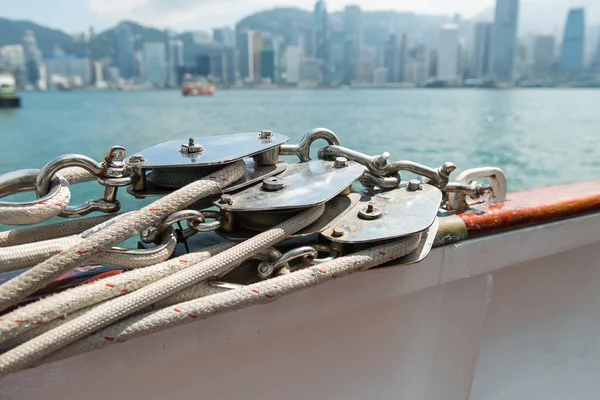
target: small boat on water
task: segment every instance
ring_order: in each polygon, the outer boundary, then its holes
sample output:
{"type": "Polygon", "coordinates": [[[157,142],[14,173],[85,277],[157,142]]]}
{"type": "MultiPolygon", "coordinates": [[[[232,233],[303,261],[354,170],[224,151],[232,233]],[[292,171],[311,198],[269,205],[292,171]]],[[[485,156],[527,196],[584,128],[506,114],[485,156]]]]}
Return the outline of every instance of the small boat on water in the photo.
{"type": "Polygon", "coordinates": [[[68,181],[96,180],[108,188],[104,201],[93,201],[82,207],[115,212],[116,187],[128,185],[128,193],[138,198],[163,196],[158,202],[117,218],[94,217],[0,234],[1,267],[39,263],[22,279],[18,273],[0,287],[0,319],[0,399],[60,400],[81,392],[86,399],[126,398],[131,399],[411,399],[597,399],[600,387],[597,375],[600,357],[600,180],[508,193],[506,175],[497,168],[474,168],[451,179],[452,163],[433,168],[408,161],[389,162],[387,152],[373,157],[342,147],[332,131],[321,128],[310,131],[298,144],[287,144],[288,137],[268,131],[181,140],[157,144],[125,160],[125,148],[111,147],[102,169],[83,156],[72,155],[51,161],[41,170],[26,170],[0,176],[0,195],[48,185],[36,204],[0,202],[0,223],[22,224],[34,217],[79,216],[82,206],[68,205],[68,181]],[[6,303],[25,298],[24,287],[39,274],[51,278],[61,264],[68,273],[50,284],[68,290],[46,298],[31,289],[36,302],[11,311],[6,303]],[[141,240],[152,247],[133,251],[93,245],[145,228],[141,240]],[[329,142],[310,160],[310,145],[319,138],[329,142]],[[77,266],[77,257],[92,264],[130,265],[126,268],[77,266]],[[202,260],[202,250],[217,243],[224,248],[202,260]],[[419,174],[420,180],[402,180],[399,171],[419,174]],[[175,232],[170,225],[186,220],[189,228],[175,232]],[[87,165],[88,174],[61,168],[87,165]],[[236,264],[230,257],[244,258],[250,264],[236,264]],[[158,274],[163,263],[168,263],[168,273],[158,274]],[[103,381],[102,390],[89,390],[103,381]],[[149,268],[155,276],[142,277],[149,268]]]}
{"type": "Polygon", "coordinates": [[[193,79],[190,75],[184,76],[184,83],[182,89],[182,96],[212,96],[215,91],[215,86],[207,82],[202,81],[193,79]]]}
{"type": "Polygon", "coordinates": [[[16,94],[16,83],[15,79],[13,75],[8,73],[4,73],[0,71],[0,108],[16,108],[21,106],[20,98],[16,94]]]}

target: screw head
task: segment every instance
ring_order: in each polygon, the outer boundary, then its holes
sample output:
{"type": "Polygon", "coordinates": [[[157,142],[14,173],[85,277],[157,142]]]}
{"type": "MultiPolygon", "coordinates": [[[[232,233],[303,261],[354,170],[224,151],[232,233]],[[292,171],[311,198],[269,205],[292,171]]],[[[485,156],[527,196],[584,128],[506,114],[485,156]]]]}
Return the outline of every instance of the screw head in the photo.
{"type": "Polygon", "coordinates": [[[259,134],[260,139],[272,139],[273,135],[272,131],[268,130],[261,130],[260,135],[259,134]]]}
{"type": "Polygon", "coordinates": [[[345,233],[344,229],[341,227],[334,227],[332,231],[331,237],[342,237],[345,233]]]}
{"type": "Polygon", "coordinates": [[[418,180],[414,179],[411,180],[410,179],[407,186],[407,190],[410,191],[415,191],[423,189],[421,184],[418,180]]]}
{"type": "Polygon", "coordinates": [[[225,194],[223,195],[222,195],[219,201],[220,204],[228,205],[232,205],[233,204],[233,200],[231,195],[225,194]]]}
{"type": "Polygon", "coordinates": [[[262,184],[262,188],[267,191],[277,191],[283,189],[285,186],[285,182],[282,178],[276,177],[268,177],[263,180],[262,184]]]}
{"type": "Polygon", "coordinates": [[[333,164],[334,168],[343,168],[348,166],[348,162],[347,158],[343,157],[336,157],[333,164]]]}

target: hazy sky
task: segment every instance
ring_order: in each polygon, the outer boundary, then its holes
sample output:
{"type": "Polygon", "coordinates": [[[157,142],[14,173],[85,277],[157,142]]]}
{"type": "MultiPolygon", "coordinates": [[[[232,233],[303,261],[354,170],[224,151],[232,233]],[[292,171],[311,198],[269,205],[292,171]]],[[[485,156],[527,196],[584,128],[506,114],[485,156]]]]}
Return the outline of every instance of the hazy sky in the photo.
{"type": "MultiPolygon", "coordinates": [[[[92,25],[99,31],[110,27],[120,20],[129,19],[145,24],[180,31],[194,29],[208,29],[219,26],[232,25],[242,17],[258,10],[280,6],[293,6],[309,9],[313,7],[315,0],[0,0],[0,16],[17,19],[28,19],[48,26],[55,27],[71,32],[81,31],[92,25]]],[[[328,0],[328,10],[341,10],[346,4],[357,4],[368,10],[395,10],[434,14],[446,14],[461,13],[466,19],[493,5],[495,0],[328,0]]],[[[566,12],[567,7],[585,6],[589,15],[600,16],[600,0],[521,0],[527,2],[537,1],[544,8],[555,9],[566,12]]]]}

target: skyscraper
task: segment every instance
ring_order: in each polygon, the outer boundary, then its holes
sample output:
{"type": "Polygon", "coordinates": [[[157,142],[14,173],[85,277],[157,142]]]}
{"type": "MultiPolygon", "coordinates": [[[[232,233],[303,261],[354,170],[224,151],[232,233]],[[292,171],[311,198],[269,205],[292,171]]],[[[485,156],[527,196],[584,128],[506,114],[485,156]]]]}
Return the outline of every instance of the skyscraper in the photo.
{"type": "Polygon", "coordinates": [[[134,46],[133,35],[130,27],[125,23],[121,23],[115,30],[115,57],[116,65],[119,69],[121,78],[129,79],[133,77],[132,70],[132,60],[134,53],[134,46]]]}
{"type": "Polygon", "coordinates": [[[343,19],[344,33],[346,37],[345,54],[345,65],[346,63],[344,83],[349,84],[354,80],[359,66],[363,38],[362,11],[359,6],[351,5],[353,6],[346,6],[343,15],[343,19]]]}
{"type": "Polygon", "coordinates": [[[146,42],[143,47],[143,68],[145,81],[154,85],[161,87],[165,85],[167,74],[167,65],[165,44],[161,42],[150,43],[146,42]]]}
{"type": "Polygon", "coordinates": [[[458,25],[454,24],[446,24],[441,27],[439,36],[437,54],[438,54],[437,63],[437,79],[443,81],[450,83],[455,83],[459,78],[459,53],[460,49],[459,44],[458,29],[458,25]]]}
{"type": "Polygon", "coordinates": [[[407,37],[405,33],[399,38],[397,34],[392,34],[389,38],[383,45],[382,64],[387,70],[388,75],[387,80],[389,82],[402,82],[406,80],[407,48],[407,37]]]}
{"type": "Polygon", "coordinates": [[[564,75],[572,75],[581,72],[583,68],[584,48],[585,24],[584,8],[570,9],[566,22],[561,50],[559,65],[559,72],[564,75]]]}
{"type": "Polygon", "coordinates": [[[235,44],[235,37],[233,29],[229,27],[224,27],[222,28],[217,28],[213,29],[213,40],[217,43],[230,47],[233,47],[235,44]]]}
{"type": "Polygon", "coordinates": [[[511,82],[513,79],[517,40],[517,28],[518,18],[519,0],[496,0],[495,17],[493,33],[492,58],[492,75],[497,81],[506,82],[511,82]]]}
{"type": "Polygon", "coordinates": [[[331,45],[330,38],[326,5],[324,0],[320,0],[316,2],[314,12],[314,21],[315,43],[316,58],[321,65],[321,80],[325,85],[330,83],[331,68],[330,59],[330,49],[331,45]]]}
{"type": "Polygon", "coordinates": [[[252,52],[252,39],[253,31],[247,30],[237,30],[236,44],[238,56],[238,70],[240,77],[242,81],[246,81],[250,80],[253,75],[252,66],[253,68],[253,62],[251,62],[252,52]]]}
{"type": "Polygon", "coordinates": [[[38,47],[34,32],[30,30],[24,32],[23,41],[23,47],[25,59],[25,68],[27,80],[34,85],[39,86],[40,84],[42,61],[42,53],[38,47]]]}
{"type": "Polygon", "coordinates": [[[262,33],[250,30],[245,30],[238,33],[238,35],[236,43],[238,51],[238,60],[240,77],[245,81],[250,82],[254,82],[260,80],[260,52],[264,46],[264,37],[262,33]]]}
{"type": "Polygon", "coordinates": [[[488,78],[490,74],[492,38],[493,24],[488,22],[480,22],[475,25],[475,44],[473,58],[473,77],[483,79],[488,78]]]}
{"type": "Polygon", "coordinates": [[[344,32],[339,30],[331,33],[330,61],[331,65],[331,84],[338,85],[343,82],[345,75],[345,56],[346,38],[344,32]]]}
{"type": "Polygon", "coordinates": [[[597,41],[596,48],[595,52],[594,52],[592,64],[592,69],[597,72],[600,72],[600,36],[597,41]]]}
{"type": "Polygon", "coordinates": [[[268,79],[271,83],[275,83],[275,53],[273,49],[262,49],[260,52],[260,75],[261,79],[268,79]]]}
{"type": "Polygon", "coordinates": [[[535,37],[534,53],[533,76],[537,79],[545,79],[549,77],[553,70],[555,59],[555,51],[556,45],[554,36],[550,35],[543,35],[535,37]]]}
{"type": "Polygon", "coordinates": [[[252,72],[253,70],[252,80],[256,82],[260,81],[261,73],[261,63],[260,52],[264,47],[265,41],[265,37],[263,33],[259,32],[254,32],[252,39],[252,55],[253,67],[252,72]]]}
{"type": "Polygon", "coordinates": [[[183,47],[183,42],[180,40],[171,39],[168,43],[168,82],[169,86],[174,87],[179,86],[179,72],[180,68],[184,66],[183,47]]]}
{"type": "Polygon", "coordinates": [[[302,51],[301,46],[297,45],[288,45],[285,50],[284,60],[286,73],[286,82],[292,84],[297,84],[300,79],[301,68],[302,58],[302,51]]]}

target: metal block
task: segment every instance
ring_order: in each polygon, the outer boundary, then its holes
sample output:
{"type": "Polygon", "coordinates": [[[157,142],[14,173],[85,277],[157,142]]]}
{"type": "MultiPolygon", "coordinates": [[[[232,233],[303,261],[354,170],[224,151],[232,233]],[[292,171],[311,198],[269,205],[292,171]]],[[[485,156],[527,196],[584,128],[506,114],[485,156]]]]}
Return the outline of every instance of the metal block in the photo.
{"type": "MultiPolygon", "coordinates": [[[[255,212],[250,212],[234,213],[233,218],[236,224],[232,232],[216,231],[220,236],[233,241],[242,241],[250,238],[256,236],[257,231],[264,231],[293,216],[298,210],[294,210],[294,212],[255,212]]],[[[326,203],[324,212],[318,220],[295,234],[289,236],[292,238],[305,237],[317,234],[329,228],[334,225],[348,212],[358,204],[361,196],[359,193],[351,193],[348,195],[343,195],[337,196],[326,203]]]]}
{"type": "MultiPolygon", "coordinates": [[[[181,171],[175,171],[179,175],[178,184],[166,184],[162,182],[158,185],[151,181],[154,171],[149,173],[147,178],[146,187],[147,188],[135,191],[132,185],[127,188],[128,193],[134,196],[142,198],[159,196],[163,196],[173,192],[177,189],[204,177],[215,171],[215,168],[200,168],[196,171],[193,169],[181,169],[181,171]]],[[[246,169],[244,176],[232,185],[223,190],[224,193],[231,193],[261,181],[265,178],[282,173],[287,169],[288,163],[282,163],[272,166],[257,166],[252,159],[245,159],[246,169]]]]}
{"type": "Polygon", "coordinates": [[[250,157],[277,147],[289,140],[287,136],[273,133],[270,137],[262,138],[260,132],[247,133],[208,137],[192,138],[194,146],[202,149],[201,151],[187,152],[182,150],[182,144],[189,147],[190,139],[179,139],[158,144],[139,152],[145,159],[139,164],[143,169],[175,167],[204,166],[226,164],[239,159],[250,157]]]}
{"type": "Polygon", "coordinates": [[[352,162],[345,168],[335,168],[331,161],[313,160],[308,162],[289,165],[285,172],[277,176],[285,181],[282,189],[274,191],[265,190],[260,184],[249,188],[232,196],[232,204],[214,204],[227,211],[260,211],[305,208],[326,202],[342,192],[360,178],[366,169],[359,164],[352,162]]]}
{"type": "Polygon", "coordinates": [[[420,190],[413,191],[407,190],[407,183],[393,190],[372,195],[367,192],[363,192],[360,202],[331,228],[321,233],[324,237],[332,241],[342,243],[360,243],[382,241],[404,236],[425,230],[435,221],[442,197],[441,191],[435,187],[424,183],[420,190]],[[362,219],[360,215],[370,204],[381,213],[381,217],[374,219],[362,219]]]}

